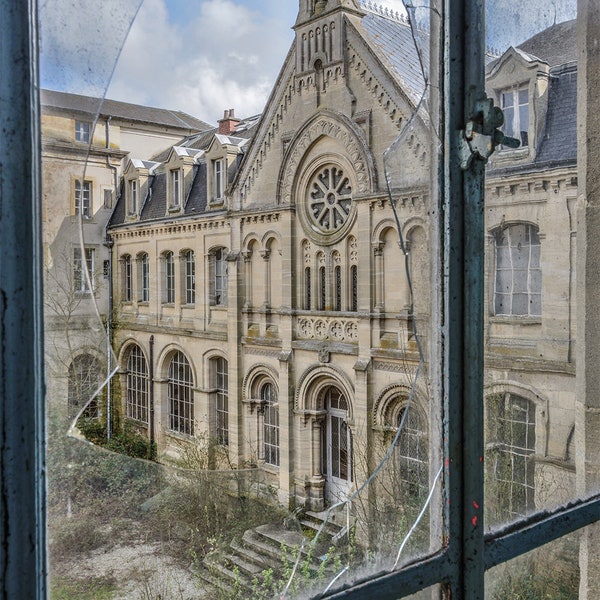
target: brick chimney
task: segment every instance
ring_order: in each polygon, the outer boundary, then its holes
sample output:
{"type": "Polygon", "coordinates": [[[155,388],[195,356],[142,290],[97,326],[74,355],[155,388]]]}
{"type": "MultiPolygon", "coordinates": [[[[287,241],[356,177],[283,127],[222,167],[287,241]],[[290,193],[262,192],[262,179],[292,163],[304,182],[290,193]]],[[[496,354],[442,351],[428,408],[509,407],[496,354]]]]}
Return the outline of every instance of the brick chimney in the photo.
{"type": "Polygon", "coordinates": [[[234,109],[233,108],[224,111],[224,115],[222,119],[218,121],[218,134],[229,135],[234,133],[237,127],[240,122],[240,119],[235,118],[234,109]]]}

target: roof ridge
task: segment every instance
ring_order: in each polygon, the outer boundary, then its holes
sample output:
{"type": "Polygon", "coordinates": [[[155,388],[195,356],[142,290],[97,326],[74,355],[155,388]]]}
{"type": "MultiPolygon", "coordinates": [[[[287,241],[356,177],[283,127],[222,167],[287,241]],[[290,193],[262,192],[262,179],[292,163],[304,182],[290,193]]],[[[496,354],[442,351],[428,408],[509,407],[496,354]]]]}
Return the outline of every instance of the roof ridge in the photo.
{"type": "Polygon", "coordinates": [[[388,8],[376,3],[372,0],[358,0],[361,7],[371,12],[392,20],[408,25],[409,23],[408,17],[402,13],[388,8]]]}

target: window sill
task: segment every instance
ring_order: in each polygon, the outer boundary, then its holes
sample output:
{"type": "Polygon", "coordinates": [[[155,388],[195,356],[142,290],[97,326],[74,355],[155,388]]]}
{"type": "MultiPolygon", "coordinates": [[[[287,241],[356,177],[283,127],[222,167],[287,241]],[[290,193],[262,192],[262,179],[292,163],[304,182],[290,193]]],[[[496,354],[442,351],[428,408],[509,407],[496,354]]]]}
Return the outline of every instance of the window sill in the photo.
{"type": "Polygon", "coordinates": [[[280,467],[279,465],[275,465],[261,461],[262,462],[261,467],[264,471],[274,475],[278,475],[280,471],[280,467]]]}
{"type": "Polygon", "coordinates": [[[513,325],[517,324],[522,325],[541,325],[542,321],[541,316],[508,315],[495,315],[489,317],[490,323],[501,324],[508,324],[513,325]]]}
{"type": "Polygon", "coordinates": [[[195,309],[196,307],[195,303],[184,303],[186,304],[182,304],[181,307],[182,309],[187,310],[195,309]]]}

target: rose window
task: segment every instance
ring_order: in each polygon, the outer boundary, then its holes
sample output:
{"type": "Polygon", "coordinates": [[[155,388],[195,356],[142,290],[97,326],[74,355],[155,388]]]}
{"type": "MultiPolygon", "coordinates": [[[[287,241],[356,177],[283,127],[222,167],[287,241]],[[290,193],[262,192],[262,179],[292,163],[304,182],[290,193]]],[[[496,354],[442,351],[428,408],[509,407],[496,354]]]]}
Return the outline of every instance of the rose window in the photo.
{"type": "Polygon", "coordinates": [[[317,228],[326,233],[330,233],[339,229],[347,221],[352,205],[351,195],[352,191],[349,179],[344,174],[342,170],[336,167],[326,167],[314,176],[309,187],[308,198],[308,213],[312,222],[317,228]]]}

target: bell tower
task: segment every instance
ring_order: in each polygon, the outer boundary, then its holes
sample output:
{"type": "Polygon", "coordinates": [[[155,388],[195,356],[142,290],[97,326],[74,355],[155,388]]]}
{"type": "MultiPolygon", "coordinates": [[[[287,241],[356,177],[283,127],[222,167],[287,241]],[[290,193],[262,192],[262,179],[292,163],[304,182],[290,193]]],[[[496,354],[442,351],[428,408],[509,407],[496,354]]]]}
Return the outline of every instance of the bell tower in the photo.
{"type": "Polygon", "coordinates": [[[299,12],[294,29],[296,33],[296,75],[311,73],[317,70],[325,69],[343,60],[343,20],[345,15],[361,16],[365,14],[360,8],[358,0],[299,0],[299,12]]]}

